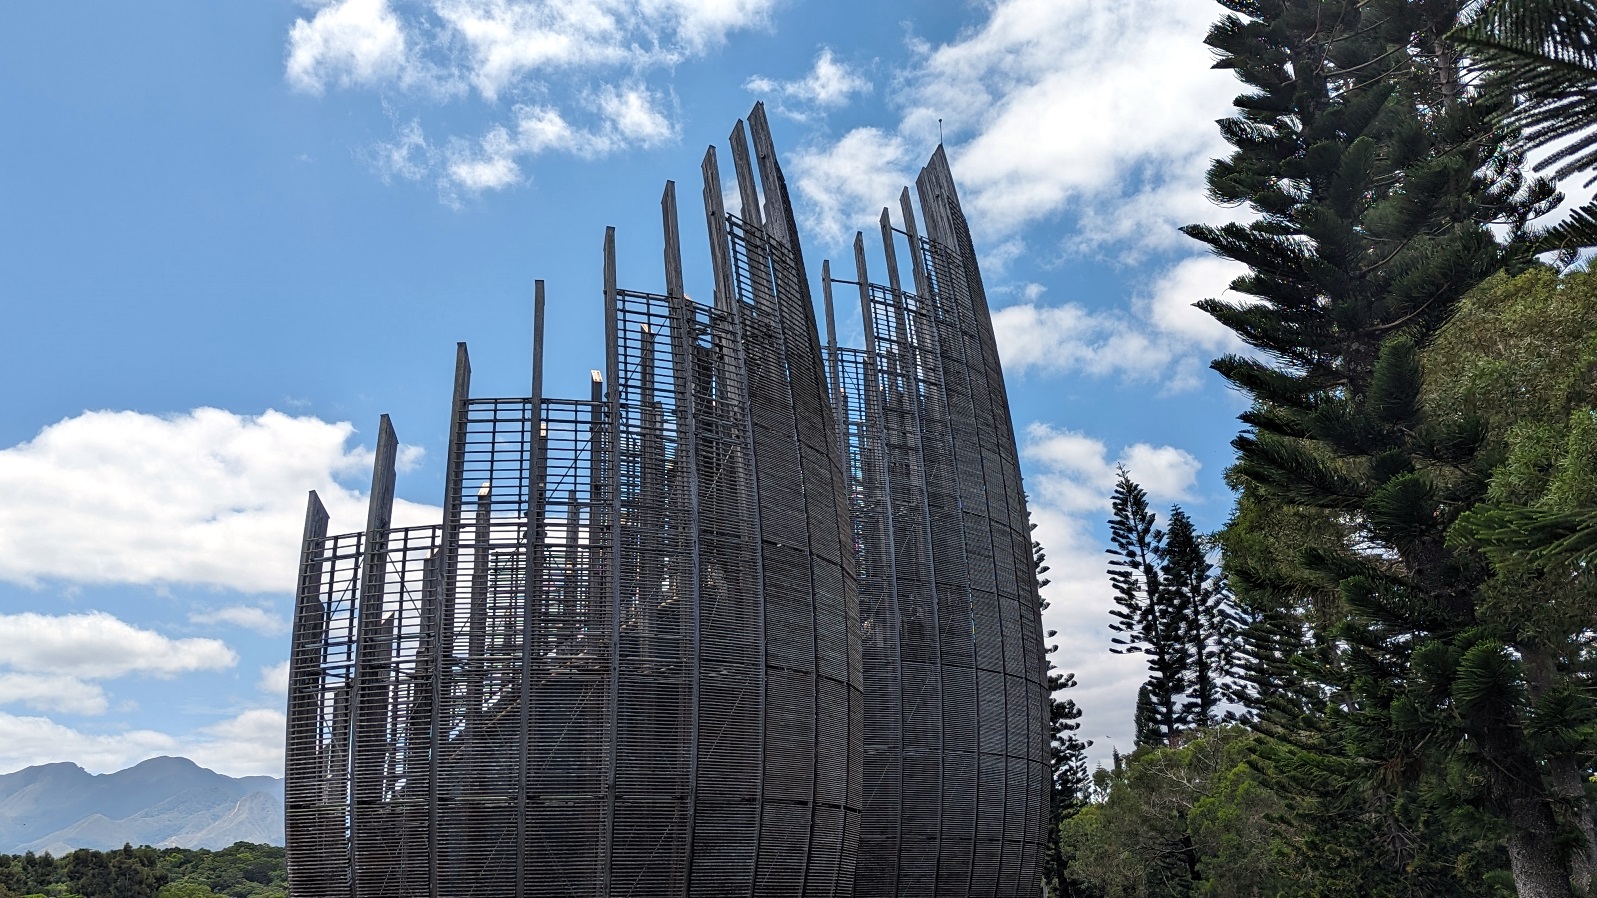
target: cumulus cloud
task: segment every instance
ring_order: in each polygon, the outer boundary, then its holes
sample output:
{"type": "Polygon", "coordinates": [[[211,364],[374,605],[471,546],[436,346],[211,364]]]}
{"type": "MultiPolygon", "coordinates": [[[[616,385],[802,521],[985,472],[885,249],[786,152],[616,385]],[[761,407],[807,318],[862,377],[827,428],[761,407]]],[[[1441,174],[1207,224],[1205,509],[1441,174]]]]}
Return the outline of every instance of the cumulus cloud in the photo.
{"type": "MultiPolygon", "coordinates": [[[[1004,244],[1039,222],[1070,216],[1075,223],[1062,249],[1131,259],[1187,244],[1175,228],[1194,221],[1225,221],[1230,215],[1206,201],[1202,182],[1210,160],[1228,149],[1212,122],[1229,114],[1237,85],[1230,72],[1211,70],[1212,58],[1202,39],[1218,12],[1208,0],[1134,0],[1114,5],[1085,0],[995,0],[985,21],[944,44],[914,43],[911,60],[889,98],[901,115],[889,138],[877,130],[863,138],[871,143],[928,147],[946,139],[965,208],[980,239],[1004,244]]],[[[859,170],[817,150],[801,187],[812,203],[841,189],[846,202],[859,170]]],[[[832,208],[800,209],[815,225],[836,225],[832,208]]],[[[889,157],[892,167],[905,168],[901,152],[889,157]]],[[[879,193],[866,206],[882,203],[879,193]]]]}
{"type": "Polygon", "coordinates": [[[105,713],[108,707],[107,695],[100,686],[69,675],[50,674],[0,673],[0,705],[21,704],[39,711],[91,716],[105,713]]]}
{"type": "MultiPolygon", "coordinates": [[[[184,673],[230,668],[237,663],[237,653],[217,639],[172,638],[101,612],[55,616],[30,613],[0,615],[0,630],[8,637],[0,643],[0,705],[20,704],[48,714],[100,715],[108,709],[107,695],[96,681],[132,675],[169,677],[184,673]]],[[[0,773],[34,764],[71,760],[94,772],[116,770],[158,755],[178,754],[229,775],[267,774],[281,777],[284,715],[275,708],[251,708],[182,736],[145,729],[75,729],[44,716],[20,716],[0,711],[0,773]]],[[[287,663],[261,668],[258,688],[278,698],[286,693],[287,663]]]]}
{"type": "Polygon", "coordinates": [[[837,108],[845,105],[853,95],[868,92],[872,87],[871,83],[853,67],[836,59],[831,48],[822,46],[810,70],[804,77],[783,82],[759,74],[745,81],[745,88],[760,97],[770,97],[787,101],[779,107],[788,114],[801,119],[808,118],[813,110],[837,108]]]}
{"type": "Polygon", "coordinates": [[[238,659],[233,650],[220,640],[195,638],[173,639],[155,631],[135,626],[102,611],[56,616],[34,613],[0,614],[0,629],[7,637],[0,645],[0,705],[21,704],[40,711],[81,715],[104,714],[109,703],[103,687],[91,681],[138,675],[168,678],[182,673],[230,668],[238,659]]]}
{"type": "Polygon", "coordinates": [[[866,127],[852,130],[830,145],[805,149],[792,156],[793,181],[801,198],[806,231],[814,231],[825,244],[841,245],[852,231],[875,227],[881,208],[895,201],[903,187],[912,180],[909,145],[902,136],[876,128],[866,127]]]}
{"type": "Polygon", "coordinates": [[[1201,41],[1217,14],[1213,4],[1196,0],[1135,0],[1110,6],[1088,0],[1000,0],[983,26],[944,45],[927,48],[905,91],[903,131],[929,142],[942,118],[950,138],[962,141],[955,154],[956,171],[969,193],[966,205],[983,233],[1001,236],[1070,207],[1089,208],[1172,245],[1180,240],[1156,202],[1138,202],[1143,197],[1182,195],[1202,197],[1201,178],[1209,160],[1226,149],[1212,121],[1227,114],[1237,86],[1229,71],[1212,71],[1210,51],[1201,41]]]}
{"type": "Polygon", "coordinates": [[[28,766],[70,760],[92,773],[115,772],[152,757],[177,755],[189,758],[202,766],[230,776],[268,775],[282,777],[285,714],[273,708],[249,709],[189,734],[177,735],[146,729],[91,731],[67,726],[44,717],[14,715],[0,711],[0,729],[7,737],[0,741],[0,773],[11,772],[28,766]]]}
{"type": "Polygon", "coordinates": [[[0,710],[0,731],[6,734],[0,741],[0,772],[10,772],[24,767],[69,759],[93,773],[112,772],[153,757],[180,753],[178,740],[167,734],[150,730],[131,730],[103,733],[87,732],[65,726],[43,717],[11,715],[0,710]]]}
{"type": "Polygon", "coordinates": [[[655,146],[676,136],[676,128],[661,110],[659,98],[638,83],[622,86],[606,86],[599,91],[597,105],[604,117],[606,131],[614,135],[617,141],[644,147],[655,146]]]}
{"type": "Polygon", "coordinates": [[[1207,361],[1220,354],[1246,349],[1236,335],[1192,304],[1199,300],[1224,295],[1230,282],[1245,270],[1240,264],[1206,255],[1184,259],[1160,273],[1149,286],[1133,297],[1130,310],[1096,310],[1075,302],[1047,303],[1042,285],[1025,285],[1022,302],[995,310],[992,317],[999,351],[1007,373],[1076,374],[1162,384],[1166,392],[1176,393],[1197,387],[1207,361]]]}
{"type": "Polygon", "coordinates": [[[345,87],[372,85],[404,75],[407,63],[405,31],[387,0],[335,0],[322,6],[310,20],[298,18],[290,30],[285,71],[287,81],[298,90],[319,94],[330,84],[345,87]]]}
{"type": "Polygon", "coordinates": [[[289,632],[289,623],[287,619],[268,608],[250,605],[234,605],[192,612],[189,616],[190,621],[197,624],[224,624],[253,631],[263,635],[278,635],[289,632]]]}
{"type": "MultiPolygon", "coordinates": [[[[522,166],[539,152],[558,151],[590,158],[628,149],[653,147],[677,138],[676,106],[663,100],[669,90],[650,79],[685,60],[704,55],[738,31],[763,26],[776,0],[418,0],[399,8],[384,0],[329,0],[310,20],[298,19],[289,32],[285,79],[296,89],[317,95],[332,87],[380,90],[388,102],[451,99],[473,94],[500,119],[476,136],[450,134],[429,142],[419,115],[408,117],[390,141],[378,143],[366,153],[379,178],[438,181],[443,201],[456,204],[464,196],[513,187],[528,180],[522,166]],[[508,105],[509,119],[499,114],[508,105]]],[[[830,62],[817,85],[825,92],[849,88],[845,71],[830,62]]]]}
{"type": "Polygon", "coordinates": [[[202,638],[173,639],[154,631],[131,625],[108,613],[96,612],[55,616],[29,612],[0,616],[0,631],[8,635],[0,644],[0,663],[23,672],[68,674],[85,678],[111,678],[136,673],[167,677],[192,671],[222,669],[235,665],[238,656],[221,640],[202,638]]]}
{"type": "MultiPolygon", "coordinates": [[[[554,106],[524,104],[514,107],[512,123],[496,125],[476,140],[454,138],[442,153],[443,165],[438,180],[441,195],[449,204],[458,204],[460,197],[509,188],[525,181],[521,163],[545,152],[556,151],[592,158],[636,147],[652,147],[676,138],[677,127],[664,111],[665,100],[637,82],[618,86],[604,86],[590,96],[588,105],[599,111],[599,120],[591,127],[576,127],[554,106]]],[[[408,164],[413,160],[440,158],[423,141],[417,146],[407,126],[391,143],[382,145],[377,158],[380,171],[396,169],[395,157],[408,164]]]]}
{"type": "MultiPolygon", "coordinates": [[[[252,417],[206,408],[164,417],[128,411],[87,412],[45,428],[34,439],[0,451],[0,555],[0,580],[30,585],[52,580],[91,584],[185,584],[224,587],[252,593],[278,592],[292,586],[307,489],[317,489],[337,526],[358,529],[365,516],[363,492],[340,484],[346,478],[368,483],[372,451],[349,444],[355,432],[351,424],[268,412],[252,417]]],[[[442,516],[438,509],[399,500],[395,505],[396,526],[432,523],[442,516]]],[[[419,447],[402,447],[400,468],[412,468],[420,459],[419,447]]]]}
{"type": "Polygon", "coordinates": [[[491,102],[521,86],[523,80],[561,70],[624,70],[669,66],[721,43],[728,33],[760,24],[771,6],[770,0],[727,2],[601,0],[434,0],[429,6],[445,28],[428,50],[461,74],[484,99],[491,102]]]}
{"type": "Polygon", "coordinates": [[[1119,468],[1124,467],[1155,501],[1181,501],[1190,499],[1201,464],[1193,455],[1179,448],[1138,443],[1124,447],[1113,461],[1109,458],[1107,446],[1101,441],[1076,431],[1063,430],[1041,422],[1028,426],[1021,456],[1032,463],[1033,474],[1027,484],[1045,505],[1067,512],[1107,511],[1119,468]]]}
{"type": "Polygon", "coordinates": [[[286,696],[287,692],[289,673],[289,662],[285,660],[273,665],[260,667],[260,675],[256,685],[261,692],[281,697],[286,696]]]}
{"type": "Polygon", "coordinates": [[[281,710],[270,708],[254,708],[204,728],[183,747],[188,757],[200,765],[231,776],[264,775],[283,777],[286,716],[281,710]]]}

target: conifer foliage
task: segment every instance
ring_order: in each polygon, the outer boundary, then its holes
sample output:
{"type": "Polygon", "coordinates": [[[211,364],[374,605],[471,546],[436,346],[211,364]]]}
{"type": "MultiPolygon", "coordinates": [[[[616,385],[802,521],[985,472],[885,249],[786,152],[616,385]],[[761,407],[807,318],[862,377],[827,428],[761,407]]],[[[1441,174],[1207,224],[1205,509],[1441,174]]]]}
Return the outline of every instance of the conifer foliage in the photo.
{"type": "MultiPolygon", "coordinates": [[[[1049,752],[1051,770],[1050,819],[1043,869],[1044,880],[1053,894],[1066,898],[1078,894],[1078,886],[1068,873],[1074,854],[1072,848],[1061,840],[1061,825],[1087,805],[1092,786],[1085,753],[1093,742],[1079,738],[1081,710],[1066,693],[1076,686],[1075,673],[1060,673],[1054,667],[1052,657],[1057,645],[1047,646],[1049,669],[1048,683],[1050,711],[1049,752]]],[[[1046,555],[1040,543],[1033,539],[1032,550],[1039,595],[1039,606],[1046,610],[1048,603],[1039,592],[1048,585],[1046,555]]],[[[1057,633],[1050,629],[1046,634],[1051,640],[1057,633]]]]}
{"type": "MultiPolygon", "coordinates": [[[[1504,830],[1516,888],[1522,896],[1571,896],[1570,818],[1591,814],[1585,796],[1558,786],[1559,748],[1537,736],[1539,704],[1560,691],[1557,650],[1508,621],[1482,617],[1489,569],[1480,556],[1447,542],[1449,527],[1484,495],[1492,465],[1477,415],[1440,413],[1423,399],[1422,354],[1469,291],[1498,269],[1522,270],[1535,246],[1532,223],[1557,197],[1551,185],[1523,174],[1524,155],[1512,132],[1499,130],[1503,98],[1473,90],[1460,49],[1444,40],[1459,24],[1467,0],[1221,0],[1232,12],[1211,29],[1208,42],[1247,87],[1221,130],[1236,151],[1213,164],[1208,181],[1213,199],[1253,210],[1252,223],[1186,229],[1218,254],[1250,267],[1230,288],[1247,300],[1199,303],[1254,350],[1220,359],[1212,367],[1252,399],[1230,477],[1242,496],[1227,537],[1226,570],[1249,589],[1253,617],[1285,635],[1294,620],[1309,632],[1291,668],[1312,681],[1300,723],[1275,714],[1276,731],[1298,745],[1276,757],[1323,798],[1326,783],[1364,803],[1341,810],[1364,820],[1398,819],[1398,808],[1465,807],[1504,830]],[[1295,548],[1291,559],[1267,559],[1271,543],[1295,548]]],[[[1413,858],[1398,851],[1394,876],[1413,858]]]]}
{"type": "Polygon", "coordinates": [[[1139,690],[1136,712],[1136,741],[1137,745],[1176,745],[1183,732],[1218,722],[1231,658],[1232,618],[1225,588],[1215,573],[1189,517],[1178,507],[1172,509],[1167,531],[1159,528],[1144,491],[1122,467],[1111,502],[1109,578],[1116,594],[1117,609],[1111,609],[1114,653],[1146,655],[1150,676],[1139,690]]]}

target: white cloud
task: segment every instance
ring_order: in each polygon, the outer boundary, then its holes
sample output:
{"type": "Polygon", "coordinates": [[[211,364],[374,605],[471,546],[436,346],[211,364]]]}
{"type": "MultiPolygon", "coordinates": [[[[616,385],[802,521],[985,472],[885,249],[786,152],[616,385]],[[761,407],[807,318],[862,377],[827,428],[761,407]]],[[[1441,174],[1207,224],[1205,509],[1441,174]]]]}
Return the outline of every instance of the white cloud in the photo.
{"type": "Polygon", "coordinates": [[[394,141],[376,143],[368,153],[370,164],[386,184],[396,177],[415,182],[424,177],[436,162],[439,153],[428,142],[419,118],[413,118],[397,129],[394,141]]]}
{"type": "Polygon", "coordinates": [[[724,41],[728,33],[761,25],[772,5],[772,0],[643,0],[434,0],[428,5],[444,27],[426,49],[461,74],[489,103],[533,80],[561,70],[630,70],[666,66],[703,53],[724,41]]]}
{"type": "Polygon", "coordinates": [[[13,715],[0,711],[0,768],[0,774],[29,766],[68,760],[94,773],[114,772],[155,756],[185,756],[202,766],[230,776],[266,775],[282,777],[285,716],[281,710],[255,707],[182,737],[149,729],[95,732],[72,728],[43,717],[13,715]]]}
{"type": "Polygon", "coordinates": [[[99,686],[68,675],[42,674],[0,673],[0,705],[22,704],[39,711],[84,715],[102,715],[109,708],[105,691],[99,686]]]}
{"type": "Polygon", "coordinates": [[[1192,303],[1224,294],[1230,281],[1245,270],[1240,264],[1208,256],[1193,256],[1165,269],[1147,288],[1135,296],[1129,310],[1092,310],[1079,303],[1044,304],[1042,285],[1030,284],[1023,290],[1024,302],[995,310],[992,315],[996,338],[1006,373],[1077,374],[1163,384],[1166,392],[1178,392],[1199,386],[1202,368],[1216,355],[1245,349],[1233,333],[1192,303]]]}
{"type": "MultiPolygon", "coordinates": [[[[292,587],[307,490],[317,489],[333,517],[334,529],[358,529],[365,517],[365,495],[338,482],[345,477],[367,483],[373,454],[363,446],[349,447],[353,426],[269,411],[257,417],[204,408],[166,418],[134,412],[91,411],[45,428],[35,439],[0,451],[0,580],[31,585],[50,580],[82,583],[185,584],[216,586],[250,592],[279,592],[292,587]]],[[[397,501],[394,516],[398,526],[436,522],[442,516],[437,508],[397,501]]],[[[420,459],[419,447],[401,447],[400,469],[412,468],[420,459]]]]}
{"type": "Polygon", "coordinates": [[[792,156],[793,181],[804,202],[800,210],[806,232],[814,231],[823,244],[841,245],[853,230],[874,228],[883,205],[894,202],[910,178],[908,145],[903,137],[873,127],[853,129],[834,143],[824,147],[801,150],[792,156]]]}
{"type": "Polygon", "coordinates": [[[732,32],[764,26],[776,0],[638,0],[636,5],[644,21],[665,21],[671,23],[682,50],[693,55],[701,55],[709,49],[724,43],[732,32]]]}
{"type": "MultiPolygon", "coordinates": [[[[889,98],[901,115],[893,130],[855,129],[839,143],[894,150],[880,159],[838,157],[836,151],[811,151],[803,195],[812,208],[799,210],[811,223],[835,230],[856,223],[839,221],[836,208],[857,208],[849,184],[884,166],[895,173],[891,193],[875,193],[864,200],[866,209],[897,193],[908,147],[930,147],[945,138],[964,206],[979,240],[1000,244],[1016,239],[1034,224],[1073,215],[1075,224],[1061,249],[1136,261],[1147,253],[1192,245],[1176,228],[1194,221],[1228,221],[1236,213],[1212,206],[1204,195],[1204,177],[1210,161],[1228,150],[1213,122],[1230,114],[1238,86],[1231,72],[1214,70],[1204,36],[1219,12],[1209,0],[1133,0],[1115,5],[1086,0],[995,0],[985,21],[944,44],[913,43],[912,58],[889,98]]],[[[749,86],[780,91],[787,85],[765,77],[749,86]]]]}
{"type": "Polygon", "coordinates": [[[285,660],[274,665],[260,667],[260,676],[256,685],[261,692],[286,698],[289,674],[289,662],[285,660]]]}
{"type": "MultiPolygon", "coordinates": [[[[472,138],[448,134],[435,145],[427,141],[419,115],[397,128],[393,141],[377,143],[366,155],[383,180],[436,178],[443,201],[457,204],[460,196],[507,188],[526,181],[522,166],[530,156],[556,150],[590,158],[626,149],[655,147],[678,137],[675,106],[661,101],[667,91],[649,77],[720,46],[733,32],[763,27],[776,0],[419,0],[397,8],[385,0],[332,0],[310,20],[298,19],[289,33],[285,79],[296,89],[319,94],[329,86],[382,90],[386,99],[456,100],[471,91],[492,110],[507,102],[513,114],[472,138]]],[[[836,91],[850,82],[834,65],[824,71],[820,88],[836,91]]]]}
{"type": "Polygon", "coordinates": [[[570,149],[577,146],[577,138],[574,130],[557,109],[551,107],[521,105],[515,109],[519,151],[534,154],[550,150],[570,149]]]}
{"type": "Polygon", "coordinates": [[[1201,463],[1189,453],[1179,448],[1138,443],[1122,448],[1117,458],[1110,461],[1105,443],[1076,431],[1062,430],[1038,421],[1027,428],[1022,456],[1033,464],[1028,486],[1045,505],[1070,513],[1108,509],[1118,467],[1125,467],[1133,479],[1146,489],[1151,499],[1166,501],[1190,500],[1201,463]]]}
{"type": "Polygon", "coordinates": [[[758,75],[745,81],[745,88],[756,95],[792,101],[798,108],[793,110],[783,105],[783,111],[802,119],[808,117],[809,110],[835,108],[845,105],[853,95],[871,91],[872,84],[854,68],[837,60],[831,48],[823,46],[815,59],[811,69],[804,77],[786,82],[758,75]]]}
{"type": "Polygon", "coordinates": [[[185,755],[200,765],[230,776],[265,775],[283,777],[286,716],[282,710],[267,708],[255,708],[206,727],[184,747],[185,755]]]}
{"type": "MultiPolygon", "coordinates": [[[[0,616],[0,632],[7,634],[0,646],[0,666],[13,671],[0,672],[0,705],[21,704],[49,714],[99,715],[106,712],[109,700],[100,685],[88,681],[138,674],[166,677],[181,673],[228,668],[237,663],[237,655],[219,640],[196,638],[175,639],[124,622],[108,614],[95,612],[60,616],[26,613],[0,616]]],[[[147,730],[89,732],[69,727],[48,718],[0,713],[0,772],[40,763],[70,760],[94,772],[120,769],[150,757],[177,753],[228,775],[268,774],[281,777],[284,714],[275,708],[255,708],[181,736],[147,730]]],[[[280,697],[286,694],[287,662],[260,668],[259,690],[280,697]]]]}
{"type": "Polygon", "coordinates": [[[1163,272],[1135,302],[1136,311],[1161,333],[1191,346],[1212,352],[1242,351],[1244,346],[1234,333],[1210,315],[1194,306],[1196,301],[1212,298],[1224,298],[1231,301],[1248,298],[1228,294],[1230,282],[1249,271],[1241,263],[1209,255],[1186,258],[1163,272]]]}
{"type": "Polygon", "coordinates": [[[191,671],[225,669],[236,663],[237,655],[221,640],[202,638],[173,639],[151,630],[136,627],[104,612],[93,612],[55,616],[27,612],[0,616],[0,632],[6,633],[6,639],[0,642],[0,664],[28,673],[62,674],[85,678],[111,678],[135,673],[166,677],[191,671]]]}
{"type": "Polygon", "coordinates": [[[967,206],[982,233],[1000,237],[1074,206],[1120,222],[1128,234],[1147,227],[1149,237],[1173,244],[1184,239],[1170,231],[1159,204],[1138,201],[1145,196],[1201,195],[1203,170],[1226,148],[1212,122],[1228,113],[1237,85],[1229,71],[1215,71],[1203,36],[1218,14],[1213,4],[1199,0],[1135,0],[1111,6],[1087,0],[1000,0],[983,26],[939,47],[928,49],[904,92],[904,132],[929,143],[941,118],[951,139],[969,136],[953,154],[956,173],[968,188],[967,206]]]}
{"type": "Polygon", "coordinates": [[[606,126],[618,139],[632,145],[647,147],[656,146],[676,136],[675,125],[660,111],[658,98],[641,85],[635,83],[621,87],[607,86],[600,90],[597,104],[605,119],[606,126]]]}
{"type": "Polygon", "coordinates": [[[18,716],[0,712],[0,731],[6,735],[0,742],[0,772],[9,772],[29,766],[69,760],[94,773],[118,771],[147,758],[180,753],[178,741],[168,734],[147,730],[135,730],[106,733],[83,732],[42,717],[18,716]]]}
{"type": "Polygon", "coordinates": [[[311,20],[297,19],[290,31],[285,73],[290,84],[298,90],[320,94],[330,83],[345,87],[370,85],[401,76],[406,67],[406,39],[404,29],[386,0],[336,0],[320,8],[311,20]]]}
{"type": "MultiPolygon", "coordinates": [[[[474,142],[455,138],[443,154],[445,164],[440,179],[440,192],[446,202],[457,205],[460,194],[472,195],[512,187],[526,182],[519,162],[552,150],[592,158],[636,147],[652,147],[676,138],[678,129],[662,110],[662,99],[637,82],[619,86],[603,86],[589,98],[588,105],[599,111],[600,121],[591,128],[574,127],[556,107],[526,104],[515,107],[513,126],[495,125],[474,142]]],[[[396,152],[407,138],[403,133],[378,156],[379,163],[396,152]]]]}
{"type": "Polygon", "coordinates": [[[263,635],[277,635],[289,632],[289,623],[285,618],[264,607],[245,605],[236,605],[194,612],[189,615],[190,622],[200,624],[213,624],[220,623],[254,631],[263,635]]]}
{"type": "Polygon", "coordinates": [[[446,171],[447,182],[457,186],[470,193],[501,189],[517,184],[522,180],[521,171],[514,158],[518,150],[507,129],[497,125],[474,144],[456,140],[447,152],[448,160],[446,171]]]}

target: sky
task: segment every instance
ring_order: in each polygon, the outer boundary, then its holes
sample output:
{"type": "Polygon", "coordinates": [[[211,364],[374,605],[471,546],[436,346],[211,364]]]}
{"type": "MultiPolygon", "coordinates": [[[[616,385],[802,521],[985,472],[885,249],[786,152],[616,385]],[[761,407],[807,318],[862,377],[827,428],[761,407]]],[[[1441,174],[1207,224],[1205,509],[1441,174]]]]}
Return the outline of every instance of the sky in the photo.
{"type": "MultiPolygon", "coordinates": [[[[1039,539],[1051,565],[1045,618],[1097,760],[1132,747],[1132,702],[1146,671],[1136,657],[1110,655],[1105,523],[1117,465],[1125,465],[1162,512],[1179,503],[1204,531],[1222,527],[1233,500],[1222,480],[1243,402],[1206,365],[1239,345],[1191,302],[1221,295],[1238,270],[1176,231],[1181,224],[1235,219],[1206,200],[1201,182],[1238,84],[1212,64],[1201,36],[1223,10],[1208,0],[882,0],[311,0],[84,2],[18,4],[0,36],[0,297],[0,773],[60,760],[105,773],[155,755],[183,755],[227,775],[281,774],[288,626],[307,489],[320,492],[340,533],[361,528],[378,418],[390,413],[402,442],[396,522],[438,520],[455,341],[470,344],[476,396],[528,393],[533,280],[548,282],[546,394],[577,396],[602,360],[601,240],[616,225],[622,286],[661,291],[659,197],[667,178],[680,181],[688,294],[708,296],[708,251],[695,220],[699,161],[759,99],[766,102],[817,289],[821,259],[847,261],[854,230],[867,229],[944,140],[982,262],[1039,539]]],[[[839,321],[842,343],[861,343],[858,311],[839,321]]]]}

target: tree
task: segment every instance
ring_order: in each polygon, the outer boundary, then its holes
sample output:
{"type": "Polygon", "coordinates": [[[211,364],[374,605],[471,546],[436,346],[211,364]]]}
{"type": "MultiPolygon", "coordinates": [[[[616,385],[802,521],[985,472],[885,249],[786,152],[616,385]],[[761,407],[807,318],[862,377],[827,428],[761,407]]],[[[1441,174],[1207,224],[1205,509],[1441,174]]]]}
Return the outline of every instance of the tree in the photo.
{"type": "Polygon", "coordinates": [[[1051,812],[1047,838],[1047,855],[1044,866],[1044,881],[1051,895],[1060,898],[1083,898],[1095,894],[1072,870],[1081,848],[1065,837],[1065,825],[1089,805],[1094,785],[1086,763],[1086,750],[1092,743],[1077,736],[1081,712],[1072,699],[1060,695],[1076,685],[1074,673],[1060,674],[1050,674],[1051,706],[1051,725],[1050,756],[1052,773],[1051,790],[1051,812]]]}
{"type": "Polygon", "coordinates": [[[1231,662],[1232,626],[1224,583],[1214,575],[1206,551],[1187,514],[1178,505],[1171,510],[1162,554],[1161,588],[1168,591],[1171,605],[1180,607],[1184,628],[1188,690],[1182,711],[1189,724],[1202,727],[1217,724],[1224,692],[1225,676],[1231,662]]]}
{"type": "MultiPolygon", "coordinates": [[[[1074,701],[1064,693],[1076,686],[1074,673],[1060,673],[1055,670],[1052,657],[1058,645],[1047,646],[1049,670],[1048,682],[1050,711],[1050,812],[1043,877],[1052,894],[1066,898],[1080,898],[1084,895],[1078,882],[1067,872],[1075,851],[1061,839],[1061,825],[1087,805],[1092,791],[1092,781],[1086,765],[1086,750],[1093,743],[1078,738],[1081,712],[1074,701]]],[[[1049,571],[1043,546],[1034,539],[1031,544],[1037,581],[1039,608],[1046,609],[1049,605],[1040,592],[1050,582],[1044,575],[1049,571]]],[[[1046,634],[1051,640],[1057,633],[1050,629],[1046,634]]]]}
{"type": "MultiPolygon", "coordinates": [[[[1532,222],[1557,200],[1551,184],[1523,175],[1524,148],[1493,125],[1504,109],[1469,88],[1459,52],[1441,38],[1457,27],[1464,0],[1224,0],[1230,10],[1207,39],[1248,88],[1221,132],[1236,150],[1211,168],[1208,181],[1214,199],[1251,208],[1252,223],[1185,229],[1220,255],[1250,267],[1231,287],[1247,300],[1199,303],[1255,350],[1217,360],[1212,367],[1252,398],[1231,476],[1245,500],[1264,510],[1251,522],[1303,520],[1291,573],[1306,588],[1294,597],[1265,589],[1254,596],[1282,598],[1276,607],[1254,608],[1256,621],[1282,610],[1315,629],[1301,667],[1325,697],[1287,762],[1337,770],[1345,783],[1364,781],[1368,807],[1418,801],[1419,790],[1458,785],[1449,795],[1504,826],[1516,885],[1522,895],[1570,896],[1569,866],[1559,840],[1559,798],[1543,774],[1544,757],[1527,735],[1521,659],[1533,647],[1481,626],[1478,610],[1487,568],[1478,557],[1447,542],[1448,527],[1484,494],[1488,473],[1478,421],[1433,415],[1421,396],[1420,351],[1453,315],[1464,295],[1496,270],[1530,265],[1532,222]]],[[[1227,560],[1227,573],[1238,580],[1252,572],[1227,560]]]]}
{"type": "MultiPolygon", "coordinates": [[[[1474,57],[1482,77],[1482,92],[1503,110],[1500,121],[1534,148],[1557,148],[1538,162],[1538,170],[1552,169],[1558,179],[1597,168],[1597,32],[1597,3],[1592,0],[1498,0],[1483,5],[1470,21],[1454,30],[1448,37],[1474,57]]],[[[1574,249],[1597,245],[1597,200],[1574,210],[1569,220],[1540,236],[1538,248],[1574,249]]]]}
{"type": "Polygon", "coordinates": [[[1597,274],[1576,272],[1561,276],[1548,269],[1534,269],[1516,278],[1497,276],[1473,291],[1424,355],[1427,401],[1437,414],[1467,417],[1481,422],[1485,458],[1496,462],[1483,500],[1461,516],[1448,535],[1452,545],[1482,552],[1491,569],[1478,594],[1477,616],[1492,638],[1509,645],[1521,695],[1515,713],[1561,804],[1556,817],[1579,836],[1571,864],[1577,882],[1588,884],[1597,873],[1597,819],[1584,782],[1597,752],[1597,710],[1592,699],[1597,659],[1594,567],[1580,545],[1582,521],[1597,520],[1597,274]],[[1540,529],[1548,520],[1572,522],[1567,535],[1540,529]]]}
{"type": "Polygon", "coordinates": [[[114,896],[118,898],[154,898],[168,880],[167,874],[159,868],[159,854],[155,849],[147,847],[136,849],[126,844],[120,851],[102,852],[81,848],[65,856],[62,862],[66,880],[72,891],[87,898],[114,896]]]}
{"type": "Polygon", "coordinates": [[[1112,609],[1115,653],[1145,653],[1151,675],[1138,694],[1137,744],[1172,744],[1179,732],[1189,724],[1184,702],[1188,673],[1187,652],[1189,624],[1187,610],[1162,582],[1165,533],[1155,527],[1155,514],[1149,510],[1145,491],[1121,467],[1112,501],[1110,564],[1109,575],[1119,608],[1112,609]]]}
{"type": "Polygon", "coordinates": [[[1143,747],[1108,775],[1108,797],[1065,823],[1065,838],[1078,847],[1071,873],[1096,894],[1156,898],[1197,895],[1264,896],[1314,893],[1303,870],[1291,862],[1292,832],[1279,821],[1280,801],[1248,766],[1245,745],[1252,737],[1238,727],[1221,726],[1202,731],[1178,747],[1143,747]]]}

